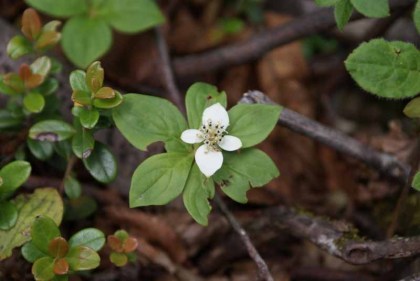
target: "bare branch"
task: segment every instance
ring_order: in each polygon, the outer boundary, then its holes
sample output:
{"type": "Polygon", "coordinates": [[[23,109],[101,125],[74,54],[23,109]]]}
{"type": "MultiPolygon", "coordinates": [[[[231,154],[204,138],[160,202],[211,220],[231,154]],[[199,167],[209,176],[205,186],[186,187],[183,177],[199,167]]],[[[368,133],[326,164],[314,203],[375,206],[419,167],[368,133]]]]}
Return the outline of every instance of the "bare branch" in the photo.
{"type": "Polygon", "coordinates": [[[245,246],[249,255],[254,261],[258,269],[258,274],[259,280],[270,281],[274,281],[274,280],[269,270],[267,265],[260,255],[246,232],[235,218],[233,214],[229,211],[227,207],[220,197],[216,193],[215,197],[215,201],[218,206],[229,222],[236,233],[239,235],[245,246]]]}
{"type": "MultiPolygon", "coordinates": [[[[374,150],[374,149],[348,136],[341,132],[323,125],[289,109],[284,108],[281,113],[278,123],[296,132],[304,135],[316,140],[345,154],[352,156],[377,169],[384,175],[395,179],[404,184],[408,177],[410,169],[408,165],[397,160],[394,156],[374,150]]],[[[275,104],[268,97],[261,92],[257,91],[250,91],[244,95],[240,102],[245,103],[252,103],[275,104]]]]}
{"type": "Polygon", "coordinates": [[[420,254],[420,236],[409,237],[405,238],[397,238],[381,241],[365,241],[357,236],[357,231],[350,226],[337,223],[321,218],[299,212],[295,210],[280,206],[265,210],[258,223],[260,225],[264,225],[269,228],[273,228],[281,230],[287,229],[293,235],[297,237],[309,240],[320,248],[337,257],[351,264],[365,264],[382,259],[394,259],[410,257],[420,254]]]}
{"type": "Polygon", "coordinates": [[[162,27],[156,27],[155,30],[157,43],[159,52],[161,59],[162,65],[162,69],[164,80],[164,85],[171,99],[177,106],[181,111],[185,112],[184,104],[183,102],[183,98],[176,85],[172,69],[168,48],[166,41],[164,36],[162,27]]]}
{"type": "MultiPolygon", "coordinates": [[[[191,55],[174,60],[174,69],[177,76],[185,76],[214,71],[228,66],[232,66],[252,61],[260,57],[270,50],[307,36],[335,27],[334,12],[329,8],[325,8],[293,20],[286,24],[259,33],[244,41],[227,46],[221,47],[204,53],[191,55]]],[[[414,4],[415,0],[394,0],[389,4],[393,10],[406,7],[414,4]]],[[[363,17],[361,14],[355,14],[351,19],[355,20],[363,17]]]]}

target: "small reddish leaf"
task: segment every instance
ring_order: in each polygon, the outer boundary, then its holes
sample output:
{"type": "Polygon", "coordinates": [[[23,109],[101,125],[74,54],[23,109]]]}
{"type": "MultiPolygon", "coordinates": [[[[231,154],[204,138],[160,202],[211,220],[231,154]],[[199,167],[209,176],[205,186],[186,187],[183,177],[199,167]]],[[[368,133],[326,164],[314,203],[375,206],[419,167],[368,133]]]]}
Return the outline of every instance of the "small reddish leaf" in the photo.
{"type": "Polygon", "coordinates": [[[114,235],[109,235],[107,238],[107,243],[110,248],[114,251],[117,252],[121,252],[123,251],[122,244],[121,240],[117,237],[114,235]]]}
{"type": "Polygon", "coordinates": [[[53,270],[55,274],[59,275],[63,275],[68,273],[69,269],[69,265],[66,259],[65,258],[55,259],[53,270]]]}
{"type": "Polygon", "coordinates": [[[58,258],[62,258],[63,257],[67,254],[69,247],[67,241],[62,237],[56,237],[49,243],[48,250],[51,256],[58,258]]]}
{"type": "Polygon", "coordinates": [[[34,9],[30,8],[29,8],[24,11],[22,18],[22,26],[21,30],[22,32],[28,39],[33,40],[37,38],[40,33],[41,29],[41,21],[38,14],[37,13],[34,9]]]}
{"type": "Polygon", "coordinates": [[[126,253],[133,252],[138,246],[138,241],[137,239],[133,237],[129,237],[123,242],[122,246],[124,253],[126,253]]]}
{"type": "Polygon", "coordinates": [[[29,89],[35,88],[42,84],[44,80],[44,76],[43,76],[39,74],[32,74],[29,78],[24,81],[25,87],[29,89]]]}
{"type": "Polygon", "coordinates": [[[112,88],[108,87],[101,87],[94,95],[94,97],[100,99],[110,99],[115,97],[115,92],[112,88]]]}
{"type": "Polygon", "coordinates": [[[19,69],[19,77],[24,81],[28,80],[31,75],[32,75],[32,71],[29,65],[27,64],[22,64],[19,69]]]}

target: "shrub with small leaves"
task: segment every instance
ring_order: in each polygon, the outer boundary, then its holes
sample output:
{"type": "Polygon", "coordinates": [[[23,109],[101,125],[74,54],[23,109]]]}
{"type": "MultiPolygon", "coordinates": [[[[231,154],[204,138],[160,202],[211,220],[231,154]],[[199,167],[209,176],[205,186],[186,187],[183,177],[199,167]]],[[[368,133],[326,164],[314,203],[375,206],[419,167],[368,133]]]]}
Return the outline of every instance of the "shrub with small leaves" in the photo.
{"type": "Polygon", "coordinates": [[[35,280],[40,280],[44,281],[53,280],[67,280],[69,275],[78,271],[90,270],[99,266],[100,258],[97,252],[102,248],[105,242],[105,236],[100,230],[93,228],[83,229],[72,236],[68,241],[62,237],[60,231],[54,221],[47,217],[38,217],[32,225],[31,234],[31,241],[25,244],[22,248],[22,254],[27,261],[33,263],[32,270],[35,280]]]}
{"type": "Polygon", "coordinates": [[[128,261],[133,261],[137,258],[134,252],[138,246],[138,242],[136,238],[130,237],[128,233],[124,230],[117,230],[114,234],[107,237],[107,245],[111,248],[111,253],[109,257],[112,263],[119,267],[126,265],[128,261]]]}

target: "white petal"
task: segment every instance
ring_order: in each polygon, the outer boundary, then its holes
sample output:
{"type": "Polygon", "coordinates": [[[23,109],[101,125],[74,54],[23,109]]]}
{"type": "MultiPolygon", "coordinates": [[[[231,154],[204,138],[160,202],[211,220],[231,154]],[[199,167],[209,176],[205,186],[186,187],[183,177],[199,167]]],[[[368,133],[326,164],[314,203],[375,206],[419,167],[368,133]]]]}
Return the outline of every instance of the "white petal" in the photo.
{"type": "Polygon", "coordinates": [[[229,118],[228,113],[224,107],[219,103],[217,103],[205,109],[203,113],[202,119],[202,123],[205,124],[210,120],[214,123],[212,124],[218,124],[218,123],[223,126],[224,126],[225,130],[229,125],[229,118]]]}
{"type": "Polygon", "coordinates": [[[182,141],[183,141],[190,144],[199,143],[203,141],[203,136],[201,132],[199,130],[195,129],[189,129],[182,132],[181,137],[182,141]]]}
{"type": "Polygon", "coordinates": [[[240,139],[234,136],[227,135],[223,137],[222,141],[218,143],[219,147],[226,151],[232,151],[237,150],[242,147],[242,143],[240,139]]]}
{"type": "Polygon", "coordinates": [[[201,145],[197,150],[195,154],[195,160],[201,172],[207,177],[208,177],[212,176],[215,172],[221,168],[223,161],[223,156],[222,152],[218,151],[212,151],[208,150],[206,145],[201,145]]]}

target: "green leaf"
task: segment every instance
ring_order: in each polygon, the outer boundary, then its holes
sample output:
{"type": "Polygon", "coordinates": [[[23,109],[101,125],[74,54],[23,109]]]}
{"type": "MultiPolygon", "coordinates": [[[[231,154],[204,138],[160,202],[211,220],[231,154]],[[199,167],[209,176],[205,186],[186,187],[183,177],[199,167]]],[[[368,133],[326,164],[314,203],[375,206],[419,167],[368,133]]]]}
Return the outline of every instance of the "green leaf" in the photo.
{"type": "Polygon", "coordinates": [[[68,176],[64,181],[64,190],[67,196],[71,199],[75,199],[80,197],[81,195],[81,186],[78,180],[75,178],[71,176],[68,176]]]}
{"type": "Polygon", "coordinates": [[[37,123],[30,128],[29,133],[30,138],[42,141],[48,141],[52,142],[65,140],[73,136],[75,132],[74,128],[69,124],[63,121],[57,120],[45,120],[37,123]]]}
{"type": "Polygon", "coordinates": [[[139,32],[163,23],[165,19],[155,2],[151,0],[123,0],[117,1],[110,0],[106,1],[108,14],[104,15],[104,19],[115,29],[122,32],[133,33],[139,32]]]}
{"type": "Polygon", "coordinates": [[[88,217],[94,213],[96,211],[97,207],[97,203],[90,197],[84,196],[80,196],[80,197],[66,201],[64,219],[69,221],[74,220],[80,220],[88,217]]]}
{"type": "Polygon", "coordinates": [[[26,0],[27,4],[44,13],[48,14],[52,16],[61,17],[69,17],[89,12],[88,11],[88,2],[84,0],[26,0]]]}
{"type": "Polygon", "coordinates": [[[44,161],[50,158],[53,154],[54,150],[54,146],[53,144],[49,142],[27,139],[27,145],[31,153],[38,159],[44,161]]]}
{"type": "Polygon", "coordinates": [[[7,230],[14,226],[16,223],[18,216],[18,212],[16,207],[13,203],[5,201],[0,201],[0,229],[3,230],[7,230]]]}
{"type": "Polygon", "coordinates": [[[210,106],[216,103],[220,103],[222,106],[226,107],[227,103],[226,92],[219,92],[215,86],[208,84],[199,82],[193,84],[188,90],[185,98],[188,120],[190,128],[197,129],[201,126],[202,119],[202,115],[205,109],[210,106]]]}
{"type": "Polygon", "coordinates": [[[413,17],[414,23],[418,32],[420,33],[420,0],[418,0],[414,9],[413,13],[413,17]]]}
{"type": "Polygon", "coordinates": [[[10,163],[3,167],[0,171],[0,178],[2,178],[3,182],[0,186],[0,198],[4,198],[4,196],[9,194],[14,191],[25,182],[29,178],[31,171],[31,166],[29,162],[23,161],[17,160],[19,161],[14,161],[10,163]]]}
{"type": "Polygon", "coordinates": [[[403,111],[405,115],[411,118],[420,118],[420,97],[417,97],[412,100],[405,106],[404,111],[403,111]]]}
{"type": "Polygon", "coordinates": [[[59,84],[57,80],[53,78],[48,78],[50,79],[46,79],[44,83],[40,86],[37,89],[37,91],[41,93],[45,96],[47,96],[54,93],[58,88],[59,86],[59,84]]]}
{"type": "Polygon", "coordinates": [[[91,64],[88,68],[86,72],[86,83],[89,89],[94,93],[95,93],[102,87],[104,79],[104,70],[101,65],[99,61],[96,61],[91,64]]]}
{"type": "Polygon", "coordinates": [[[22,124],[22,118],[18,116],[17,116],[8,110],[4,109],[0,109],[0,130],[3,129],[14,127],[15,127],[22,124]]]}
{"type": "Polygon", "coordinates": [[[355,9],[367,17],[378,18],[385,17],[390,15],[389,5],[388,0],[350,0],[355,9]]]}
{"type": "Polygon", "coordinates": [[[55,277],[53,276],[55,275],[53,271],[54,265],[54,259],[51,257],[43,257],[37,260],[36,260],[32,267],[32,273],[36,281],[48,281],[55,277]]]}
{"type": "Polygon", "coordinates": [[[74,70],[76,71],[72,71],[69,78],[70,84],[73,91],[80,91],[89,93],[90,96],[90,91],[86,83],[86,74],[84,71],[80,70],[74,70]]]}
{"type": "Polygon", "coordinates": [[[337,2],[341,0],[315,0],[315,2],[318,6],[325,7],[332,6],[336,5],[337,2]]]}
{"type": "Polygon", "coordinates": [[[103,232],[95,228],[88,228],[81,230],[75,234],[70,238],[69,243],[70,247],[73,247],[82,246],[90,248],[96,251],[98,251],[104,246],[105,242],[105,236],[103,232]]]}
{"type": "Polygon", "coordinates": [[[211,210],[211,206],[208,201],[208,199],[213,197],[215,192],[214,181],[210,178],[206,178],[200,171],[197,165],[195,163],[192,168],[187,181],[185,187],[183,194],[183,201],[185,206],[189,213],[199,224],[204,225],[208,225],[208,216],[211,210]]]}
{"type": "Polygon", "coordinates": [[[185,119],[176,107],[168,101],[157,97],[135,94],[128,94],[124,96],[124,102],[118,107],[113,109],[113,118],[118,129],[129,142],[140,150],[146,150],[147,146],[157,141],[170,142],[175,142],[179,140],[182,132],[187,129],[187,125],[185,119]]]}
{"type": "Polygon", "coordinates": [[[239,153],[224,153],[225,158],[222,169],[217,172],[214,177],[215,181],[222,185],[222,189],[224,193],[237,202],[241,203],[245,203],[248,201],[246,195],[247,191],[251,188],[260,187],[266,184],[274,178],[279,177],[279,172],[275,164],[270,157],[260,150],[255,148],[251,148],[243,150],[239,153]]]}
{"type": "Polygon", "coordinates": [[[3,76],[1,74],[0,77],[0,93],[7,95],[14,95],[20,93],[18,92],[12,88],[6,85],[3,80],[4,80],[3,76]]]}
{"type": "Polygon", "coordinates": [[[82,127],[79,121],[75,120],[74,126],[76,130],[76,132],[73,138],[72,139],[72,149],[74,153],[77,157],[81,159],[85,159],[89,157],[94,149],[95,145],[95,141],[93,135],[93,131],[91,130],[86,129],[82,127]]]}
{"type": "MultiPolygon", "coordinates": [[[[89,92],[82,91],[78,90],[74,90],[76,91],[73,91],[71,98],[74,103],[77,103],[84,106],[90,106],[92,103],[91,93],[89,92]]],[[[76,106],[72,109],[76,109],[80,112],[79,113],[82,111],[82,108],[78,106],[76,106]]],[[[78,116],[77,114],[76,116],[78,116]]]]}
{"type": "Polygon", "coordinates": [[[93,104],[96,108],[105,109],[109,109],[114,108],[120,105],[123,101],[123,96],[117,91],[115,91],[115,96],[114,98],[106,99],[100,99],[96,98],[93,100],[93,104]]]}
{"type": "Polygon", "coordinates": [[[365,90],[381,97],[397,99],[412,97],[419,93],[420,85],[420,54],[414,45],[407,43],[396,41],[388,42],[382,39],[374,39],[370,41],[362,44],[352,52],[345,62],[345,66],[350,73],[353,79],[365,90]]]}
{"type": "Polygon", "coordinates": [[[21,250],[22,255],[28,262],[33,263],[37,260],[41,258],[46,256],[46,254],[39,250],[32,242],[27,242],[29,243],[24,244],[21,250]]]}
{"type": "Polygon", "coordinates": [[[94,128],[98,121],[100,115],[98,111],[93,109],[89,110],[84,109],[80,112],[79,116],[80,122],[83,127],[87,129],[91,129],[94,128]]]}
{"type": "Polygon", "coordinates": [[[347,24],[350,19],[353,12],[353,7],[350,1],[351,0],[338,0],[335,6],[334,13],[335,19],[339,30],[343,30],[344,26],[347,24]]]}
{"type": "Polygon", "coordinates": [[[47,56],[43,56],[38,58],[30,65],[32,72],[32,73],[41,75],[42,76],[47,76],[50,71],[51,67],[51,60],[47,56]]]}
{"type": "Polygon", "coordinates": [[[228,128],[229,135],[238,137],[242,142],[242,148],[253,146],[263,141],[271,132],[277,123],[282,108],[280,106],[257,104],[239,104],[235,106],[228,112],[231,124],[228,128]]]}
{"type": "Polygon", "coordinates": [[[31,52],[32,48],[30,42],[24,37],[20,35],[17,35],[10,40],[7,46],[7,53],[11,59],[17,59],[31,52]]]}
{"type": "Polygon", "coordinates": [[[49,244],[54,238],[62,236],[54,220],[46,216],[42,216],[37,218],[36,218],[32,225],[31,232],[32,243],[42,252],[48,254],[49,252],[49,244]]]}
{"type": "Polygon", "coordinates": [[[96,142],[94,149],[89,157],[83,160],[84,165],[93,177],[98,181],[104,183],[108,183],[112,182],[115,178],[117,174],[117,166],[116,159],[108,148],[102,143],[96,142]]]}
{"type": "Polygon", "coordinates": [[[45,101],[44,96],[39,93],[35,92],[33,92],[24,96],[23,100],[23,104],[26,110],[27,110],[32,113],[38,113],[42,111],[45,105],[45,101]]]}
{"type": "Polygon", "coordinates": [[[4,259],[10,256],[14,248],[22,245],[31,239],[30,235],[31,231],[31,226],[37,216],[48,216],[52,218],[57,225],[60,224],[63,213],[63,203],[61,198],[56,189],[50,188],[37,188],[34,193],[30,195],[26,194],[19,195],[13,202],[17,207],[19,214],[17,221],[14,227],[6,231],[0,231],[0,260],[4,259]]]}
{"type": "Polygon", "coordinates": [[[127,254],[123,253],[112,252],[109,257],[111,262],[115,265],[119,267],[125,266],[127,264],[128,260],[127,254]]]}
{"type": "Polygon", "coordinates": [[[110,27],[102,20],[93,18],[81,17],[74,17],[67,21],[62,30],[62,44],[63,50],[67,57],[78,67],[85,68],[91,63],[106,53],[112,45],[112,33],[110,27]]]}
{"type": "Polygon", "coordinates": [[[100,258],[98,254],[92,249],[87,247],[81,246],[75,246],[77,247],[72,247],[67,255],[66,259],[69,264],[71,270],[80,271],[93,269],[99,266],[100,260],[100,258]]]}
{"type": "Polygon", "coordinates": [[[420,191],[420,171],[416,172],[416,173],[414,177],[411,186],[412,184],[412,187],[418,191],[420,191]]]}
{"type": "Polygon", "coordinates": [[[162,154],[155,155],[145,160],[135,171],[132,178],[129,196],[130,207],[146,206],[151,205],[162,205],[166,204],[178,196],[184,188],[193,160],[193,154],[177,153],[164,153],[162,154]]]}

